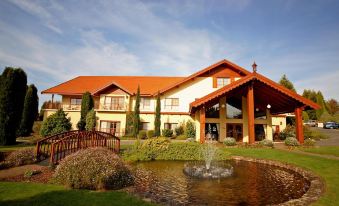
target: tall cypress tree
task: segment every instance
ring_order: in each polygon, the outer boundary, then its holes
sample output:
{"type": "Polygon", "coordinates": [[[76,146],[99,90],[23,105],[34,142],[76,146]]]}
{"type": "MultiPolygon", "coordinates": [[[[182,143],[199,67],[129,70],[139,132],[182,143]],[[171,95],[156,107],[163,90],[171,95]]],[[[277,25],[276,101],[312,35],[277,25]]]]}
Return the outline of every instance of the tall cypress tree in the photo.
{"type": "Polygon", "coordinates": [[[136,97],[135,105],[134,107],[133,124],[133,136],[136,137],[137,137],[139,132],[140,118],[140,87],[138,86],[136,97]]]}
{"type": "Polygon", "coordinates": [[[20,125],[24,103],[24,99],[26,94],[27,81],[27,77],[25,72],[20,68],[16,68],[6,67],[1,76],[0,99],[0,145],[11,145],[16,143],[16,133],[20,125]]]}
{"type": "Polygon", "coordinates": [[[82,96],[81,109],[81,116],[79,122],[77,124],[78,129],[81,130],[85,130],[86,122],[86,117],[88,112],[92,109],[93,109],[94,105],[94,101],[90,93],[90,92],[86,91],[82,96]]]}
{"type": "Polygon", "coordinates": [[[155,120],[154,123],[154,135],[157,137],[161,136],[160,135],[161,117],[161,106],[160,97],[160,93],[158,92],[156,104],[155,120]]]}
{"type": "Polygon", "coordinates": [[[29,136],[32,131],[32,129],[34,122],[37,118],[38,114],[38,103],[39,99],[38,98],[37,89],[34,84],[30,84],[27,90],[24,103],[24,107],[21,121],[20,128],[18,131],[18,135],[21,136],[29,136]]]}

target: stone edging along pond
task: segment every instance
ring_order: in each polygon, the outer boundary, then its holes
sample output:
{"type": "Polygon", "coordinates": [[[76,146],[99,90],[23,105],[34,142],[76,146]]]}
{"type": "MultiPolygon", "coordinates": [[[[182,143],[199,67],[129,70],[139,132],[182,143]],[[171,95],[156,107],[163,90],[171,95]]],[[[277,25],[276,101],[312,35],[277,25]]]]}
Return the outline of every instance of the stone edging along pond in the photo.
{"type": "Polygon", "coordinates": [[[311,204],[313,202],[317,201],[324,192],[325,190],[325,184],[323,180],[319,177],[309,171],[296,166],[285,163],[280,162],[271,160],[259,159],[245,157],[239,156],[233,156],[232,159],[235,160],[239,160],[253,162],[261,163],[279,167],[287,169],[297,173],[304,177],[306,180],[310,182],[310,187],[308,190],[301,198],[297,199],[293,199],[283,203],[277,205],[282,206],[302,206],[311,204]]]}

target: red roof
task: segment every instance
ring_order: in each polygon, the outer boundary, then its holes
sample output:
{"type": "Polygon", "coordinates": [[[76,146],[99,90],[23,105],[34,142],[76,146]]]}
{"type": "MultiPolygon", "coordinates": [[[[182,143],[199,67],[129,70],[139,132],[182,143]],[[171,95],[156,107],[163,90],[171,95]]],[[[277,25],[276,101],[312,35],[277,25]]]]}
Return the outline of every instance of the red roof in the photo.
{"type": "Polygon", "coordinates": [[[159,89],[166,87],[184,79],[184,77],[174,77],[152,76],[80,76],[75,78],[53,87],[46,90],[42,91],[42,94],[49,94],[72,95],[81,95],[87,91],[94,95],[102,90],[107,88],[112,85],[115,85],[130,94],[136,93],[138,85],[140,85],[140,93],[143,95],[150,95],[158,92],[159,89]]]}

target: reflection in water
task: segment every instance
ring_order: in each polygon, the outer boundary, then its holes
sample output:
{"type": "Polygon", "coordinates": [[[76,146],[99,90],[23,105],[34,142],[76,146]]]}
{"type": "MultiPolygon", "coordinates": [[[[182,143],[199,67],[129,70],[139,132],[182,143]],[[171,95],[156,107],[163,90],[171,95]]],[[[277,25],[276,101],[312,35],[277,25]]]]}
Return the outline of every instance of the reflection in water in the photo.
{"type": "Polygon", "coordinates": [[[166,205],[261,205],[276,204],[300,197],[309,189],[309,182],[297,173],[279,167],[262,164],[243,161],[230,161],[234,168],[234,173],[230,178],[216,179],[198,179],[189,177],[183,174],[184,161],[154,161],[152,162],[138,163],[136,166],[137,176],[134,188],[134,192],[144,197],[150,198],[155,201],[166,205]]]}

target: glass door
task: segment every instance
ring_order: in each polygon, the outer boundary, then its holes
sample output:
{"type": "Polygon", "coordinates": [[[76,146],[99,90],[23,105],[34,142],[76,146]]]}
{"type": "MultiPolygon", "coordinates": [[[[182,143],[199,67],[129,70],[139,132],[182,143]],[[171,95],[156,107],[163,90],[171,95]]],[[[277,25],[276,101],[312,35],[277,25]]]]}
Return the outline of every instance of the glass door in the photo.
{"type": "Polygon", "coordinates": [[[228,123],[226,125],[226,133],[227,137],[232,137],[236,139],[236,141],[242,141],[243,139],[243,131],[242,124],[228,123]]]}

